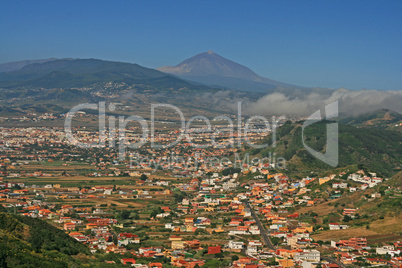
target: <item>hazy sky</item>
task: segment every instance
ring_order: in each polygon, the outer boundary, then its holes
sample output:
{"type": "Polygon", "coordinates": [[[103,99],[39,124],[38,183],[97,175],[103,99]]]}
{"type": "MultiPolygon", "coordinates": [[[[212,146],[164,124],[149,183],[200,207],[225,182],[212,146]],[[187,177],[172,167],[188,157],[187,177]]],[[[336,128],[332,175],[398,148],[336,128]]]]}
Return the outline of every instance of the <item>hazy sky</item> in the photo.
{"type": "Polygon", "coordinates": [[[341,87],[352,89],[402,89],[402,1],[259,1],[176,1],[172,0],[152,1],[10,1],[2,0],[0,4],[0,63],[29,59],[37,59],[54,57],[93,58],[130,62],[153,68],[165,65],[174,65],[191,56],[211,49],[222,56],[249,67],[257,73],[268,78],[304,86],[314,86],[334,88],[341,87]]]}

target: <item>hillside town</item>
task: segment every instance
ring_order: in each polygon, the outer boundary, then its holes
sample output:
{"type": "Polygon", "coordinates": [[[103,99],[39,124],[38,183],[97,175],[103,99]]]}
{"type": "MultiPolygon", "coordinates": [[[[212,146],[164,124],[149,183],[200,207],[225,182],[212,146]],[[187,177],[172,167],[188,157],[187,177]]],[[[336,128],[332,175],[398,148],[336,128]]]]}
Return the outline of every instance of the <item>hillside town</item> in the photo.
{"type": "MultiPolygon", "coordinates": [[[[401,193],[400,187],[382,186],[388,179],[380,177],[375,173],[364,170],[351,171],[344,170],[321,177],[313,176],[300,178],[287,176],[274,165],[267,163],[238,162],[231,160],[210,165],[199,161],[199,165],[194,165],[194,153],[187,150],[185,144],[179,144],[171,150],[179,156],[189,157],[189,166],[181,162],[166,162],[168,150],[157,153],[150,148],[144,148],[142,153],[154,159],[151,163],[137,161],[136,165],[129,164],[138,159],[128,159],[121,163],[116,152],[108,149],[83,151],[66,143],[57,129],[1,129],[2,140],[0,145],[3,149],[0,156],[0,203],[8,212],[44,220],[63,230],[71,237],[87,246],[92,254],[101,252],[117,257],[121,264],[134,267],[285,267],[328,267],[373,266],[402,267],[401,241],[392,239],[379,242],[368,237],[355,235],[347,239],[316,239],[319,235],[346,230],[352,230],[361,224],[361,220],[372,216],[361,210],[362,204],[373,203],[381,197],[401,193]],[[341,203],[337,201],[362,196],[363,203],[341,203]],[[328,215],[321,214],[317,209],[324,205],[331,208],[328,215]]],[[[236,152],[216,148],[212,150],[198,150],[206,157],[222,157],[236,152]]],[[[116,259],[105,261],[116,263],[116,259]]],[[[81,133],[89,138],[90,134],[81,133]]]]}

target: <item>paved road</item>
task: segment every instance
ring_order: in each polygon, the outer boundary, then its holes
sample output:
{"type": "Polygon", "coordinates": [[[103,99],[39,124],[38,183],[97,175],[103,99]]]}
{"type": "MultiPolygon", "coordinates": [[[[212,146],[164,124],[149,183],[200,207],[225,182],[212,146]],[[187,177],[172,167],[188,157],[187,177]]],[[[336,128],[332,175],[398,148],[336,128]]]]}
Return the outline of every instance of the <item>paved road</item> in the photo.
{"type": "Polygon", "coordinates": [[[260,220],[253,209],[252,209],[250,204],[249,203],[247,199],[245,202],[246,207],[247,207],[250,209],[252,217],[253,217],[260,231],[260,233],[266,246],[270,249],[275,250],[275,248],[271,241],[270,240],[267,232],[261,223],[260,220]]]}
{"type": "Polygon", "coordinates": [[[342,263],[337,260],[330,257],[322,256],[321,255],[321,259],[329,262],[337,264],[338,266],[342,268],[346,268],[346,266],[342,264],[342,263]]]}
{"type": "MultiPolygon", "coordinates": [[[[245,202],[246,207],[250,209],[252,217],[254,218],[259,229],[264,242],[267,247],[273,250],[275,250],[275,248],[271,241],[270,240],[267,232],[261,223],[260,220],[253,209],[252,209],[250,204],[249,203],[247,199],[245,202]]],[[[338,266],[342,268],[346,268],[346,266],[341,263],[337,260],[333,258],[325,256],[321,256],[321,259],[333,263],[337,264],[338,266]]]]}

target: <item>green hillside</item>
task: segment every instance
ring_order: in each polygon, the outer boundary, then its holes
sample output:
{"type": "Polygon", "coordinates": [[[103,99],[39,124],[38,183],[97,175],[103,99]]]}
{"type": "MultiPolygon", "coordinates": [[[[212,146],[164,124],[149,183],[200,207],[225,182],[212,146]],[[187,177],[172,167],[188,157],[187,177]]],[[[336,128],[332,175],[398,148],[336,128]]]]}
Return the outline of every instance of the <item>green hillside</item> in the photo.
{"type": "MultiPolygon", "coordinates": [[[[28,65],[19,70],[5,73],[0,73],[0,87],[8,88],[19,87],[65,88],[80,87],[90,86],[97,83],[108,82],[124,82],[130,84],[142,84],[158,88],[165,89],[173,87],[193,87],[193,85],[176,77],[158,71],[153,69],[146,68],[136,64],[98,60],[96,59],[64,59],[62,60],[56,60],[43,63],[37,63],[28,65]]],[[[204,88],[202,85],[197,88],[204,88]]]]}
{"type": "MultiPolygon", "coordinates": [[[[338,167],[344,167],[352,165],[360,165],[383,176],[391,176],[402,168],[402,133],[393,131],[367,128],[358,128],[340,124],[339,127],[339,162],[338,167]]],[[[287,161],[287,171],[294,173],[306,171],[323,171],[332,169],[334,168],[313,157],[304,147],[302,141],[302,125],[299,123],[293,124],[289,122],[277,130],[277,147],[270,146],[264,149],[250,149],[246,151],[253,155],[268,157],[270,152],[275,153],[277,157],[284,157],[287,161]]],[[[304,132],[306,144],[315,150],[321,152],[325,152],[326,140],[326,122],[320,122],[307,127],[304,132]]],[[[263,143],[269,143],[272,137],[268,137],[263,143]]]]}
{"type": "Polygon", "coordinates": [[[0,267],[65,267],[76,262],[71,256],[80,253],[89,254],[88,248],[70,237],[62,231],[41,220],[20,216],[3,213],[0,213],[0,267]]]}
{"type": "MultiPolygon", "coordinates": [[[[31,218],[23,216],[0,212],[0,263],[0,267],[79,267],[121,267],[120,259],[124,256],[113,254],[97,253],[93,255],[90,253],[88,247],[72,238],[63,231],[49,224],[45,220],[31,218]],[[114,260],[116,264],[107,264],[104,260],[114,260]]],[[[5,210],[0,204],[0,211],[5,211],[5,210]]]]}

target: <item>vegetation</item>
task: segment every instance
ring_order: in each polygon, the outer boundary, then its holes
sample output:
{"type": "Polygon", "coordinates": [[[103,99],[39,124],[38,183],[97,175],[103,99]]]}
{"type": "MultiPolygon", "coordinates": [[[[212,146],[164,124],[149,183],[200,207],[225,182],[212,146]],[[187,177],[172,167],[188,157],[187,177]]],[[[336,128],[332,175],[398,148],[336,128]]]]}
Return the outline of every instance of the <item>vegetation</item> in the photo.
{"type": "Polygon", "coordinates": [[[390,110],[384,109],[379,110],[360,115],[356,116],[346,117],[341,119],[340,122],[344,124],[355,126],[372,128],[389,129],[394,129],[394,125],[402,122],[402,115],[396,112],[390,110]]]}
{"type": "MultiPolygon", "coordinates": [[[[39,69],[37,64],[32,64],[16,71],[0,74],[0,87],[20,87],[24,86],[50,88],[62,88],[67,89],[75,87],[83,87],[105,82],[124,82],[130,84],[142,84],[163,90],[171,88],[194,87],[193,85],[185,81],[159,71],[143,67],[136,64],[117,62],[105,61],[94,59],[76,59],[72,60],[64,59],[46,62],[41,64],[39,69]]],[[[197,88],[206,88],[199,85],[197,88]]]]}
{"type": "MultiPolygon", "coordinates": [[[[101,254],[96,258],[91,257],[88,249],[86,246],[72,238],[62,231],[42,220],[0,212],[0,267],[80,267],[84,264],[88,267],[112,267],[103,262],[105,257],[110,258],[114,254],[101,254]]],[[[121,257],[117,258],[118,264],[121,257]]]]}
{"type": "MultiPolygon", "coordinates": [[[[402,153],[401,147],[402,133],[387,130],[373,129],[365,129],[339,124],[339,162],[338,167],[343,167],[361,164],[368,170],[376,172],[381,176],[390,176],[396,173],[396,169],[401,165],[402,153]]],[[[299,124],[292,124],[288,122],[283,126],[277,129],[277,138],[278,142],[276,147],[271,146],[265,149],[256,152],[251,149],[248,152],[252,154],[255,153],[263,157],[269,157],[270,154],[275,153],[277,157],[284,157],[287,161],[287,169],[292,173],[315,170],[325,171],[333,169],[332,167],[314,157],[304,148],[302,140],[302,126],[299,124]]],[[[310,125],[304,129],[305,143],[315,150],[324,153],[326,148],[326,126],[329,121],[323,121],[310,125]]],[[[263,143],[268,143],[272,140],[269,136],[263,143]]]]}
{"type": "Polygon", "coordinates": [[[82,244],[71,238],[62,231],[41,220],[20,216],[3,213],[0,213],[0,235],[2,243],[0,243],[0,267],[67,267],[67,264],[77,262],[71,255],[75,255],[79,253],[89,254],[88,249],[82,244]]]}

